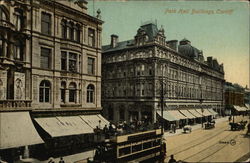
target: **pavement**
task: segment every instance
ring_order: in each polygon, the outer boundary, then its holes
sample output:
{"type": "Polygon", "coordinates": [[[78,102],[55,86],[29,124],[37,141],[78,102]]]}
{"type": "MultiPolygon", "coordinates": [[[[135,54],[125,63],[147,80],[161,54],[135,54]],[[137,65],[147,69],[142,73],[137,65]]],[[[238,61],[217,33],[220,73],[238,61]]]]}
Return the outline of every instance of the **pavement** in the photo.
{"type": "MultiPolygon", "coordinates": [[[[176,129],[176,133],[171,133],[173,132],[169,131],[164,132],[164,138],[177,135],[184,134],[186,133],[183,133],[183,129],[182,128],[180,129],[176,129]]],[[[215,125],[221,122],[229,121],[228,120],[228,116],[224,117],[222,117],[215,119],[214,119],[216,123],[215,124],[215,125]]],[[[199,129],[201,129],[202,125],[203,124],[194,124],[196,125],[191,125],[192,129],[192,131],[199,129]]]]}

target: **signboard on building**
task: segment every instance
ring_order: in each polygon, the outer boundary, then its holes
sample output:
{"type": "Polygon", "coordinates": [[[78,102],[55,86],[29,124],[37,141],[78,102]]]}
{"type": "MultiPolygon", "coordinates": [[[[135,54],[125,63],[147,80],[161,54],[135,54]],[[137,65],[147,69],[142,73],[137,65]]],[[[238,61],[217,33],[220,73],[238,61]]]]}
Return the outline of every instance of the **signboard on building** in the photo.
{"type": "Polygon", "coordinates": [[[25,99],[25,74],[23,73],[15,72],[14,84],[15,100],[18,100],[25,99]]]}

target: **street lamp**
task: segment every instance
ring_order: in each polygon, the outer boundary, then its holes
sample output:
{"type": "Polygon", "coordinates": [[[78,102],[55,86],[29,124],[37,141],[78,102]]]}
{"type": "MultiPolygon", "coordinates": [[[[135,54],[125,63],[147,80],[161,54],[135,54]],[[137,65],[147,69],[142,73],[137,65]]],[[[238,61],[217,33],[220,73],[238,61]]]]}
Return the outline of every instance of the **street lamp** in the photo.
{"type": "Polygon", "coordinates": [[[201,110],[202,114],[202,120],[201,118],[202,125],[202,129],[203,127],[203,114],[204,110],[202,106],[202,103],[204,99],[201,98],[200,101],[201,110]]]}

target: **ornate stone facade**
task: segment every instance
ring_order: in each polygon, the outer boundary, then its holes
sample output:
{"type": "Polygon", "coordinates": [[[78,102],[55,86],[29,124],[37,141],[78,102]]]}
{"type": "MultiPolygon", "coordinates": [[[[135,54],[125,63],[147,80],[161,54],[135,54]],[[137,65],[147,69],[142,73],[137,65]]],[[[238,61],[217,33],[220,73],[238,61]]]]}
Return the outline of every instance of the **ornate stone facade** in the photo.
{"type": "Polygon", "coordinates": [[[81,1],[62,1],[40,0],[16,0],[14,1],[1,1],[0,8],[0,106],[0,110],[32,109],[33,110],[71,110],[94,111],[99,112],[101,108],[101,43],[102,21],[87,14],[87,3],[85,0],[81,1]]]}
{"type": "Polygon", "coordinates": [[[156,121],[156,112],[161,109],[161,104],[162,94],[164,94],[164,110],[173,109],[178,109],[201,108],[200,99],[203,99],[202,107],[208,108],[212,108],[223,115],[223,110],[224,100],[223,95],[224,75],[223,64],[219,65],[216,59],[209,56],[205,62],[203,52],[192,46],[190,41],[182,39],[177,47],[177,40],[166,41],[165,32],[163,28],[158,29],[154,23],[148,23],[139,28],[134,39],[122,42],[118,42],[118,36],[114,35],[111,36],[111,45],[103,46],[102,61],[102,105],[107,118],[116,122],[125,120],[130,121],[134,119],[141,120],[146,118],[154,122],[156,121]]]}

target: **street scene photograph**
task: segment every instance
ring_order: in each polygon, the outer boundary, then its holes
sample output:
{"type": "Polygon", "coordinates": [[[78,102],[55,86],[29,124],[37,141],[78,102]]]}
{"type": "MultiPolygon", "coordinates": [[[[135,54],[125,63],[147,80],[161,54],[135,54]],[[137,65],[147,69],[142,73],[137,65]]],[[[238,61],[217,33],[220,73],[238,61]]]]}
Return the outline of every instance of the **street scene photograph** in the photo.
{"type": "Polygon", "coordinates": [[[244,0],[237,1],[227,0],[202,1],[178,0],[76,0],[0,0],[0,163],[185,163],[208,162],[245,163],[250,162],[250,57],[249,43],[250,35],[249,2],[244,0]]]}

